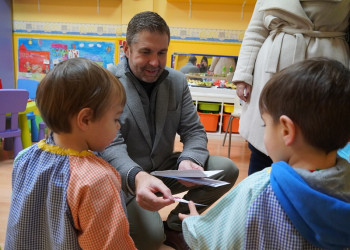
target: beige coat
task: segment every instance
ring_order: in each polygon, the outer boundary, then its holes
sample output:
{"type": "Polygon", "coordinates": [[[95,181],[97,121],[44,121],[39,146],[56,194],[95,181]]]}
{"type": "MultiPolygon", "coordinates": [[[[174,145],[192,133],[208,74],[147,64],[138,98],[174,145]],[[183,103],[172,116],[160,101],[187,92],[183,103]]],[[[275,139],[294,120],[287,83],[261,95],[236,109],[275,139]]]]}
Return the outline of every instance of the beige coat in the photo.
{"type": "Polygon", "coordinates": [[[250,100],[244,105],[240,121],[239,133],[255,147],[267,155],[263,140],[264,130],[259,110],[258,104],[260,93],[266,82],[270,79],[273,74],[290,65],[308,58],[321,56],[335,59],[341,62],[349,68],[349,46],[345,39],[345,34],[349,25],[350,11],[350,0],[325,0],[321,1],[313,0],[304,1],[294,0],[258,0],[250,22],[246,31],[240,52],[237,67],[232,81],[243,81],[253,86],[250,100]]]}

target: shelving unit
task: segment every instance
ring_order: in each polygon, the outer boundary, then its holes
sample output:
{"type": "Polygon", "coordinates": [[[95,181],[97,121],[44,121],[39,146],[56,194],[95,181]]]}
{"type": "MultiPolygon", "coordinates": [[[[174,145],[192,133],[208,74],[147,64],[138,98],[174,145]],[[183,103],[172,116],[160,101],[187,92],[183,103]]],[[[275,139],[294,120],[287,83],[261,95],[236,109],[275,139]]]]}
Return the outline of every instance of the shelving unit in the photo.
{"type": "Polygon", "coordinates": [[[233,98],[236,94],[236,90],[234,89],[222,88],[218,88],[214,86],[210,88],[202,87],[197,87],[189,86],[192,98],[195,103],[196,107],[198,107],[198,102],[200,101],[221,103],[220,112],[220,116],[218,124],[218,131],[216,132],[210,132],[208,133],[220,135],[222,134],[222,128],[224,104],[233,104],[233,98]]]}

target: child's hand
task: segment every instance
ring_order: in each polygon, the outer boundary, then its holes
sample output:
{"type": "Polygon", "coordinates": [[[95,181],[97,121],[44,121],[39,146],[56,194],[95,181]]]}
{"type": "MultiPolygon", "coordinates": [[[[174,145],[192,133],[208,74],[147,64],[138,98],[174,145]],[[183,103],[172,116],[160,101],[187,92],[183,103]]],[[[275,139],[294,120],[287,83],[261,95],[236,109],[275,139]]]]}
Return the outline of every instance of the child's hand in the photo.
{"type": "Polygon", "coordinates": [[[178,215],[181,221],[190,216],[192,216],[199,215],[199,214],[196,209],[195,204],[194,205],[193,201],[189,201],[188,206],[189,206],[190,214],[186,215],[186,214],[179,213],[178,215]]]}

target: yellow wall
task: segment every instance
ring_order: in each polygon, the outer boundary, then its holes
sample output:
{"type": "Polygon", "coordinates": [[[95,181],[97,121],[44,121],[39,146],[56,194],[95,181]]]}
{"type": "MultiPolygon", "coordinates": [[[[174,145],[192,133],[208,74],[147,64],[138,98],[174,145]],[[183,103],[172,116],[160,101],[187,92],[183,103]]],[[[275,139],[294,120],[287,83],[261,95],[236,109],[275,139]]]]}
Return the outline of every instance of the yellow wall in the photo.
{"type": "Polygon", "coordinates": [[[217,1],[213,0],[212,3],[192,3],[191,13],[190,8],[189,1],[185,2],[158,0],[154,10],[162,16],[167,22],[170,27],[185,27],[196,28],[217,29],[240,30],[245,30],[251,17],[254,5],[245,5],[243,13],[243,19],[241,19],[241,15],[242,5],[236,4],[228,4],[216,3],[217,1]]]}
{"type": "MultiPolygon", "coordinates": [[[[199,32],[201,30],[213,29],[214,30],[241,30],[243,37],[243,32],[246,28],[251,17],[255,0],[248,0],[249,4],[245,5],[243,9],[238,0],[223,1],[207,0],[192,0],[192,5],[190,9],[189,1],[181,0],[88,0],[81,1],[74,0],[13,0],[13,17],[14,21],[20,21],[61,23],[76,23],[118,25],[122,25],[122,33],[125,33],[125,28],[132,16],[141,11],[150,10],[157,12],[166,20],[170,28],[183,27],[199,32]],[[231,1],[236,3],[230,5],[231,1]]],[[[240,43],[215,42],[176,40],[170,42],[167,64],[170,67],[171,55],[173,52],[181,53],[214,54],[219,55],[238,55],[240,47],[240,43]]],[[[14,34],[14,40],[15,60],[18,50],[16,42],[18,37],[24,37],[51,38],[56,36],[51,35],[16,34],[16,31],[14,34]]],[[[117,42],[125,37],[118,37],[117,33],[121,31],[116,31],[116,37],[112,38],[104,37],[101,40],[116,41],[116,53],[115,60],[118,60],[117,42]]],[[[77,36],[77,39],[93,40],[97,37],[77,36]]],[[[75,37],[63,35],[57,35],[61,39],[71,39],[75,37]]]]}
{"type": "Polygon", "coordinates": [[[97,0],[83,0],[85,1],[72,0],[12,0],[13,6],[13,20],[30,21],[55,22],[91,23],[104,24],[113,24],[115,23],[120,24],[122,19],[122,0],[100,0],[99,11],[99,15],[97,12],[97,0]]]}
{"type": "Polygon", "coordinates": [[[191,13],[190,7],[188,2],[159,0],[88,0],[81,1],[75,0],[13,0],[13,20],[32,21],[55,22],[66,22],[108,24],[127,24],[133,15],[141,11],[150,10],[159,13],[167,22],[169,26],[174,27],[206,28],[211,29],[223,29],[244,30],[247,26],[251,16],[253,8],[252,4],[245,5],[243,13],[243,20],[241,17],[242,5],[217,3],[213,0],[212,3],[198,3],[199,1],[192,3],[191,13]],[[99,6],[96,5],[99,1],[99,6]]]}

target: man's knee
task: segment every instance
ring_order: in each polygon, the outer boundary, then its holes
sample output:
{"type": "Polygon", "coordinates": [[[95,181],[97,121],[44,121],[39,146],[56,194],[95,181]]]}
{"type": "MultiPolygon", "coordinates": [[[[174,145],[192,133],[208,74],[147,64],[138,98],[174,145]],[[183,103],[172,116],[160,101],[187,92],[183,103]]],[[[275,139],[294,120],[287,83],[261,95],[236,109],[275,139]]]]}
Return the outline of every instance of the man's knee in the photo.
{"type": "Polygon", "coordinates": [[[163,227],[155,227],[151,228],[147,228],[149,229],[139,232],[135,234],[130,234],[133,239],[138,250],[153,250],[158,249],[162,246],[165,239],[165,235],[164,232],[163,227]]]}
{"type": "Polygon", "coordinates": [[[239,170],[232,160],[226,157],[220,156],[210,156],[208,160],[208,163],[207,170],[223,170],[222,174],[217,178],[220,180],[229,182],[233,185],[237,179],[238,178],[239,170]]]}
{"type": "Polygon", "coordinates": [[[158,212],[150,211],[144,209],[140,207],[134,198],[127,206],[128,218],[130,229],[130,234],[135,243],[136,247],[141,250],[148,250],[159,249],[163,243],[165,239],[165,237],[162,220],[158,212]]]}

